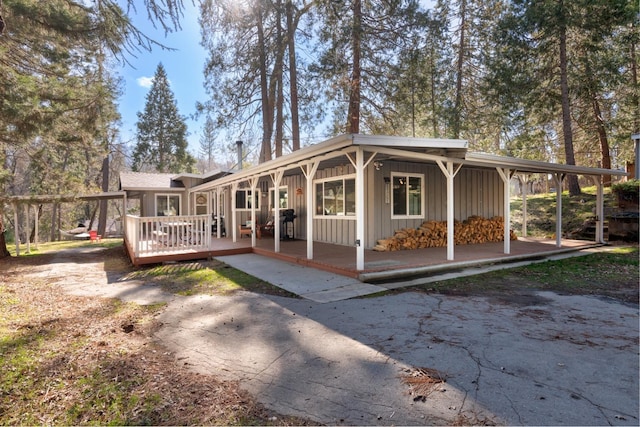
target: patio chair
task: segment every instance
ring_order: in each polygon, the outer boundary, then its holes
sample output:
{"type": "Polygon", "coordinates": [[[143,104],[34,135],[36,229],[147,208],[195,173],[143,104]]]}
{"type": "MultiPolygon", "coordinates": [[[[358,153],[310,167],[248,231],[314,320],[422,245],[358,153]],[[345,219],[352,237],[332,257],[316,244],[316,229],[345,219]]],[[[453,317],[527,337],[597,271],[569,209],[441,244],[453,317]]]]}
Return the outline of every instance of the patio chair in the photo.
{"type": "Polygon", "coordinates": [[[101,235],[98,234],[96,230],[89,230],[89,238],[91,242],[91,243],[100,242],[101,242],[101,235]]]}
{"type": "Polygon", "coordinates": [[[269,218],[266,224],[259,225],[260,234],[268,235],[269,236],[274,237],[274,234],[275,222],[273,218],[274,217],[270,218],[269,218]]]}

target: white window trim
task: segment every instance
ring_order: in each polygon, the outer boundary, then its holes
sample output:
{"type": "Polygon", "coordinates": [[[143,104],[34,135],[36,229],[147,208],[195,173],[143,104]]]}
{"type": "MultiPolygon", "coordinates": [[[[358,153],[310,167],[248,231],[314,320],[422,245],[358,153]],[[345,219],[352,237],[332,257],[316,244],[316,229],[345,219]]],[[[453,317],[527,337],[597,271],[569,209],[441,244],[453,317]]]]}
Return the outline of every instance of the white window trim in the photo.
{"type": "Polygon", "coordinates": [[[356,174],[351,174],[347,175],[342,175],[317,179],[313,181],[313,219],[336,220],[350,220],[354,221],[357,219],[355,212],[351,214],[331,215],[320,215],[316,213],[317,188],[317,184],[326,182],[343,180],[343,182],[347,180],[352,180],[356,181],[356,174]]]}
{"type": "MultiPolygon", "coordinates": [[[[273,213],[275,210],[275,201],[271,199],[275,198],[275,187],[269,187],[268,192],[269,196],[268,197],[268,204],[270,212],[273,213]]],[[[290,200],[289,193],[289,189],[287,185],[283,185],[279,187],[279,188],[277,200],[279,201],[279,195],[280,191],[285,190],[286,190],[287,196],[286,201],[287,199],[287,206],[285,207],[280,207],[280,210],[289,209],[290,200]]]]}
{"type": "MultiPolygon", "coordinates": [[[[391,172],[391,186],[390,190],[391,200],[391,219],[425,219],[425,176],[426,175],[422,174],[399,172],[391,172]],[[393,183],[395,177],[407,177],[420,178],[420,190],[421,204],[420,202],[421,209],[421,213],[418,215],[412,215],[408,214],[404,215],[394,215],[394,198],[393,183]]],[[[409,194],[407,190],[407,199],[405,200],[406,206],[406,211],[409,212],[409,208],[408,197],[409,194]]]]}
{"type": "MultiPolygon", "coordinates": [[[[248,193],[253,191],[249,188],[245,188],[243,189],[237,189],[236,192],[236,205],[238,200],[237,195],[238,192],[245,192],[245,206],[244,208],[240,208],[236,207],[236,211],[249,212],[253,209],[246,204],[249,200],[249,198],[248,193]]],[[[256,212],[260,210],[260,199],[261,199],[260,195],[261,193],[259,189],[254,190],[258,196],[257,199],[252,193],[252,197],[254,197],[254,200],[257,200],[257,205],[255,208],[256,212]]]]}
{"type": "Polygon", "coordinates": [[[177,193],[156,193],[154,196],[154,212],[156,216],[160,216],[158,214],[158,197],[173,197],[177,196],[178,198],[179,204],[178,209],[179,207],[179,213],[176,213],[177,217],[179,215],[183,215],[182,199],[182,195],[177,193]]]}

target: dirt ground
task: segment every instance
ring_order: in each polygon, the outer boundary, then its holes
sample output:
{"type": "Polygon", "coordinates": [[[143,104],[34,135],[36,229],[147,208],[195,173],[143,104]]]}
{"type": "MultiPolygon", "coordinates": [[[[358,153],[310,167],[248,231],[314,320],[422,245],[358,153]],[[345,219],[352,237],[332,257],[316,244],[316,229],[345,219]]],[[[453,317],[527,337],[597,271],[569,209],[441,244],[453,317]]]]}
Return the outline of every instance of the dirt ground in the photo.
{"type": "Polygon", "coordinates": [[[54,283],[75,276],[81,279],[100,272],[88,271],[86,265],[107,260],[105,267],[109,274],[118,274],[130,269],[120,247],[76,254],[77,272],[65,270],[61,276],[46,274],[55,260],[54,254],[0,260],[0,336],[12,337],[0,340],[0,372],[13,372],[0,382],[0,425],[50,424],[75,425],[85,424],[182,425],[238,424],[243,425],[307,425],[305,420],[292,417],[284,417],[266,409],[235,383],[192,372],[178,362],[173,355],[156,344],[151,337],[155,328],[160,326],[154,319],[163,306],[143,307],[110,299],[71,296],[60,291],[54,283]]]}

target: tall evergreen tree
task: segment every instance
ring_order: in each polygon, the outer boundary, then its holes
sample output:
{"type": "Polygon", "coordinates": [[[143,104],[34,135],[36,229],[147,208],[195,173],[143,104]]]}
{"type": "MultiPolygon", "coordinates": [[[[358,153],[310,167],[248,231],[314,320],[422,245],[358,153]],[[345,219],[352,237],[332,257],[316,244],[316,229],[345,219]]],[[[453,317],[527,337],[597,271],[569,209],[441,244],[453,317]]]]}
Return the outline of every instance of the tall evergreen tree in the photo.
{"type": "Polygon", "coordinates": [[[133,161],[132,170],[137,171],[180,172],[190,172],[196,160],[188,153],[187,128],[184,117],[179,115],[177,104],[164,68],[160,62],[155,72],[152,85],[146,97],[144,112],[138,112],[138,117],[136,137],[137,141],[133,154],[133,161]]]}
{"type": "Polygon", "coordinates": [[[199,141],[200,143],[200,155],[203,162],[203,168],[202,172],[211,171],[213,168],[213,159],[216,146],[216,127],[213,119],[209,116],[207,116],[204,126],[202,134],[199,141]]]}

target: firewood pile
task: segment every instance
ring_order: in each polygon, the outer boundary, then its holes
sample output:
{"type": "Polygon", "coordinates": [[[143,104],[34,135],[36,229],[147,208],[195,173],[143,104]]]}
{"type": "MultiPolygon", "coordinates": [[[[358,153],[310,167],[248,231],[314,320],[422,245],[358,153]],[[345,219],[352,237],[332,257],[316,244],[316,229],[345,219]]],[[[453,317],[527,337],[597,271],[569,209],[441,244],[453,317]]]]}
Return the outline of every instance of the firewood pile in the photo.
{"type": "MultiPolygon", "coordinates": [[[[378,240],[373,250],[378,251],[390,251],[407,250],[434,247],[445,247],[447,243],[447,221],[426,221],[418,228],[408,228],[397,230],[392,237],[378,240]]],[[[454,241],[455,245],[473,244],[504,241],[504,219],[499,216],[489,219],[479,216],[472,216],[463,222],[455,221],[454,226],[454,241]]],[[[510,233],[510,240],[518,240],[512,229],[510,233]]]]}

